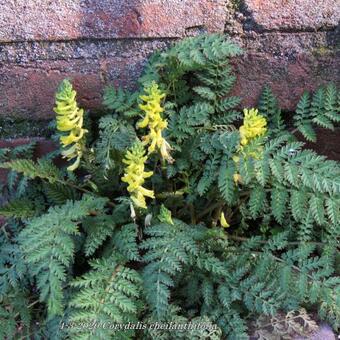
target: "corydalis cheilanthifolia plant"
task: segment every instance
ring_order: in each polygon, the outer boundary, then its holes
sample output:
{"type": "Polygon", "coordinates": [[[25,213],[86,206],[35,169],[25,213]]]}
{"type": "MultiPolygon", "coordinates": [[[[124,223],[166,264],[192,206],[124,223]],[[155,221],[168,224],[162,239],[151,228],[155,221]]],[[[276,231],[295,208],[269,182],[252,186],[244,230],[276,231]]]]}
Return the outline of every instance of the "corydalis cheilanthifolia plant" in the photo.
{"type": "Polygon", "coordinates": [[[128,183],[127,189],[134,204],[138,207],[145,209],[147,208],[146,204],[145,197],[154,198],[154,191],[144,188],[143,186],[145,179],[151,177],[153,173],[152,171],[144,171],[145,163],[147,159],[143,145],[141,143],[137,143],[129,150],[128,150],[123,161],[124,164],[126,164],[124,177],[122,177],[122,181],[128,183]]]}
{"type": "Polygon", "coordinates": [[[56,167],[51,160],[54,153],[36,161],[22,158],[28,148],[11,153],[0,149],[0,167],[11,170],[8,187],[13,199],[0,209],[10,219],[0,233],[0,324],[0,338],[20,338],[33,336],[45,339],[187,339],[249,339],[249,321],[265,316],[266,320],[274,320],[302,306],[337,328],[340,323],[340,279],[336,271],[339,243],[340,169],[338,163],[307,149],[295,135],[298,130],[309,140],[316,140],[313,124],[332,129],[339,120],[339,91],[331,84],[312,93],[303,95],[293,119],[294,130],[287,129],[276,99],[270,89],[265,87],[257,109],[237,110],[241,99],[230,95],[236,78],[228,64],[230,58],[239,54],[241,50],[222,35],[201,35],[178,42],[170,49],[154,55],[139,81],[140,87],[133,93],[123,89],[111,89],[104,93],[104,110],[88,117],[91,137],[77,139],[84,132],[75,100],[75,95],[69,85],[66,97],[59,97],[69,113],[77,112],[75,121],[68,115],[62,120],[74,143],[84,143],[81,171],[70,174],[56,167]],[[163,322],[211,324],[215,329],[175,330],[84,328],[58,327],[63,324],[92,321],[99,323],[126,324],[163,322]],[[164,139],[171,145],[173,162],[165,161],[167,154],[163,152],[164,139]]]}
{"type": "MultiPolygon", "coordinates": [[[[267,131],[267,122],[264,116],[259,113],[257,109],[251,108],[253,109],[244,109],[243,111],[244,115],[243,122],[239,129],[240,137],[240,144],[238,147],[238,152],[233,158],[233,159],[238,167],[240,161],[239,153],[246,157],[251,157],[255,159],[260,159],[262,155],[264,140],[265,135],[267,131]]],[[[242,178],[239,173],[235,173],[233,176],[235,183],[242,183],[242,178]]]]}
{"type": "Polygon", "coordinates": [[[76,99],[76,92],[73,88],[69,80],[64,80],[60,85],[56,94],[56,106],[54,109],[57,115],[56,119],[57,123],[57,130],[63,134],[60,137],[60,142],[63,149],[61,153],[63,157],[70,161],[71,160],[75,159],[74,163],[66,168],[70,171],[74,171],[79,166],[83,151],[84,145],[83,138],[87,130],[83,128],[83,118],[84,110],[78,107],[76,99]]]}
{"type": "Polygon", "coordinates": [[[166,160],[171,163],[173,160],[169,153],[171,149],[169,144],[162,135],[168,124],[166,120],[162,118],[161,113],[164,112],[164,108],[162,106],[162,101],[165,97],[165,93],[163,93],[159,90],[158,85],[154,82],[152,82],[151,85],[147,86],[144,90],[146,94],[139,96],[145,103],[138,106],[143,112],[144,110],[145,115],[143,119],[136,124],[138,128],[149,128],[149,133],[142,137],[144,144],[149,145],[148,150],[149,153],[155,152],[156,148],[160,151],[162,158],[166,160]]]}
{"type": "Polygon", "coordinates": [[[265,118],[259,113],[257,109],[244,109],[244,114],[243,125],[239,128],[240,136],[241,140],[240,141],[241,145],[244,146],[248,144],[253,139],[257,137],[263,136],[267,131],[266,127],[267,123],[265,118]]]}

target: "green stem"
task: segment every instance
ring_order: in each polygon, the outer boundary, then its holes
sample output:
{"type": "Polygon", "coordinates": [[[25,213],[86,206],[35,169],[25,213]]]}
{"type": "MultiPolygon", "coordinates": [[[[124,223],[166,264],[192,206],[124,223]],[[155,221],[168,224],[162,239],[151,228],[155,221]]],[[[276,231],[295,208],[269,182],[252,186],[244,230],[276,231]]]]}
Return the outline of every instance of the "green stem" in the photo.
{"type": "MultiPolygon", "coordinates": [[[[35,300],[35,301],[28,305],[27,308],[29,309],[31,308],[40,302],[39,300],[35,300]]],[[[20,314],[19,312],[15,314],[14,319],[16,319],[20,314]]]]}
{"type": "Polygon", "coordinates": [[[175,197],[182,196],[186,193],[185,192],[184,190],[178,190],[174,192],[164,192],[157,194],[156,193],[156,198],[161,199],[165,199],[169,197],[175,197]]]}

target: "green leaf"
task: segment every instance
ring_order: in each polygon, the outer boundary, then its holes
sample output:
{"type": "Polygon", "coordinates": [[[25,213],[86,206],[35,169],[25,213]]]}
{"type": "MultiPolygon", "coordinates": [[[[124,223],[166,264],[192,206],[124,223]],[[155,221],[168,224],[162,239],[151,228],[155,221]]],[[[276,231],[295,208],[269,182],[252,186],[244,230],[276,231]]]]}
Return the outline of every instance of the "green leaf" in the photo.
{"type": "Polygon", "coordinates": [[[270,174],[269,160],[268,159],[265,155],[261,160],[256,160],[255,163],[255,173],[257,181],[263,186],[265,186],[268,180],[269,180],[270,174]]]}
{"type": "Polygon", "coordinates": [[[0,215],[6,217],[12,217],[16,218],[25,219],[32,217],[36,215],[37,211],[36,211],[32,201],[25,199],[17,199],[12,201],[1,207],[0,208],[0,215]]]}
{"type": "Polygon", "coordinates": [[[1,163],[0,168],[10,169],[15,171],[19,173],[23,173],[23,175],[32,178],[40,178],[48,180],[50,183],[54,183],[56,181],[61,178],[61,173],[59,169],[50,161],[42,159],[39,159],[36,163],[31,160],[25,159],[18,159],[9,162],[1,163]]]}
{"type": "Polygon", "coordinates": [[[226,162],[228,161],[223,161],[225,162],[222,162],[220,167],[218,179],[218,186],[221,194],[223,198],[227,203],[231,204],[233,200],[235,187],[234,181],[233,177],[235,173],[235,166],[233,162],[232,161],[226,162]]]}
{"type": "Polygon", "coordinates": [[[292,213],[293,216],[296,221],[300,221],[303,220],[306,213],[307,193],[302,190],[291,190],[291,194],[290,205],[292,213]]]}
{"type": "Polygon", "coordinates": [[[315,131],[310,123],[305,123],[302,125],[300,125],[297,127],[299,132],[301,133],[306,140],[312,142],[316,142],[317,138],[316,136],[316,132],[315,131]]]}
{"type": "Polygon", "coordinates": [[[249,210],[253,218],[256,218],[263,209],[265,205],[266,198],[266,194],[265,190],[261,187],[256,187],[251,190],[250,194],[249,203],[249,210]]]}
{"type": "Polygon", "coordinates": [[[276,187],[272,189],[271,196],[271,201],[272,213],[275,218],[278,222],[282,224],[285,215],[286,209],[286,203],[288,199],[288,193],[284,188],[276,187]]]}
{"type": "Polygon", "coordinates": [[[326,198],[326,210],[329,220],[330,218],[331,223],[335,224],[339,222],[340,218],[339,211],[340,204],[340,200],[335,197],[329,197],[331,198],[326,198]]]}
{"type": "Polygon", "coordinates": [[[216,99],[216,95],[215,94],[209,87],[197,86],[198,87],[193,87],[193,89],[198,95],[204,99],[209,100],[214,100],[216,99]]]}
{"type": "Polygon", "coordinates": [[[313,216],[316,222],[320,225],[322,225],[324,222],[325,211],[324,206],[324,201],[322,197],[320,196],[312,195],[310,201],[310,205],[313,216]]]}

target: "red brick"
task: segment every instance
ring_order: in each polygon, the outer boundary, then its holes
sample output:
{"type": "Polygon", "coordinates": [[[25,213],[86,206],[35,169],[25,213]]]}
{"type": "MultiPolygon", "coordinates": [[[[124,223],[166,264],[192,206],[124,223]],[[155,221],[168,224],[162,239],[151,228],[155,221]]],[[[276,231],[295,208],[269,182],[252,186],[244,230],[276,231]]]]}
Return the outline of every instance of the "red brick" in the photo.
{"type": "Polygon", "coordinates": [[[49,60],[53,56],[51,51],[47,56],[43,51],[36,55],[36,61],[26,61],[26,56],[23,57],[24,62],[16,63],[6,63],[0,70],[0,94],[0,115],[39,119],[49,119],[53,117],[54,94],[60,81],[65,78],[70,78],[77,91],[80,105],[87,109],[100,108],[103,89],[107,84],[113,83],[122,86],[134,86],[148,55],[162,44],[146,43],[135,43],[116,43],[120,46],[112,50],[106,45],[100,47],[87,42],[85,48],[72,47],[71,50],[62,55],[64,45],[56,43],[55,54],[59,53],[56,60],[49,60]],[[89,50],[96,51],[92,56],[89,50]],[[68,60],[57,60],[64,57],[68,60]]]}
{"type": "Polygon", "coordinates": [[[9,0],[0,4],[0,41],[23,41],[32,40],[36,41],[43,40],[67,40],[83,38],[95,38],[158,37],[181,37],[185,35],[186,29],[196,26],[200,26],[210,32],[223,32],[226,15],[225,0],[170,0],[166,1],[160,0],[91,0],[85,1],[63,0],[48,1],[42,0],[9,0]]]}
{"type": "Polygon", "coordinates": [[[39,64],[23,67],[14,66],[6,68],[2,70],[2,79],[0,79],[0,90],[3,95],[0,101],[1,113],[6,115],[10,114],[33,119],[40,118],[50,118],[54,116],[53,108],[54,104],[54,94],[61,80],[68,77],[72,79],[72,81],[79,93],[80,103],[88,108],[99,107],[101,100],[102,81],[100,78],[100,71],[97,65],[93,65],[92,71],[90,62],[47,61],[39,64]]]}
{"type": "MultiPolygon", "coordinates": [[[[103,88],[108,82],[117,85],[134,85],[146,56],[141,54],[127,57],[103,58],[96,60],[45,61],[25,66],[25,67],[14,65],[4,67],[1,72],[0,83],[0,93],[4,94],[0,97],[0,114],[18,116],[35,119],[49,119],[53,117],[54,94],[60,81],[67,77],[71,79],[78,93],[78,98],[80,105],[87,109],[100,107],[103,88]]],[[[247,107],[256,105],[257,99],[263,86],[270,85],[278,97],[281,107],[285,110],[292,111],[304,90],[313,90],[321,85],[332,81],[339,85],[340,76],[338,66],[340,62],[339,56],[315,56],[311,54],[299,54],[293,59],[279,58],[269,53],[247,52],[245,56],[233,61],[238,79],[234,93],[243,99],[242,105],[247,107]]]]}
{"type": "Polygon", "coordinates": [[[321,28],[324,29],[334,28],[338,25],[340,18],[340,6],[338,0],[252,0],[245,0],[244,2],[245,6],[251,17],[248,28],[256,30],[274,31],[275,30],[303,30],[315,31],[321,28]]]}
{"type": "Polygon", "coordinates": [[[252,107],[256,105],[263,86],[269,85],[277,96],[282,109],[288,111],[294,111],[297,103],[304,90],[314,90],[321,85],[328,83],[332,81],[339,86],[340,76],[338,66],[340,62],[340,57],[316,57],[310,54],[300,54],[293,60],[282,58],[277,58],[273,55],[262,53],[247,53],[245,56],[234,61],[237,78],[237,83],[233,93],[242,97],[242,107],[252,107]]]}

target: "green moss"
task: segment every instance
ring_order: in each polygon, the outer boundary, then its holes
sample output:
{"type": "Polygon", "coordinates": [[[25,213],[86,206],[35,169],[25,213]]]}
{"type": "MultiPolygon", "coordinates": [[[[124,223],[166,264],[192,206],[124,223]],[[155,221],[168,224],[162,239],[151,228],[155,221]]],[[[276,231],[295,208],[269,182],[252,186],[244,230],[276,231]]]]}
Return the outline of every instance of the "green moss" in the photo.
{"type": "Polygon", "coordinates": [[[50,130],[49,132],[48,126],[49,122],[45,120],[30,120],[22,118],[18,118],[14,116],[8,118],[0,117],[0,139],[13,138],[28,137],[26,136],[35,137],[45,137],[50,135],[50,130]]]}
{"type": "Polygon", "coordinates": [[[230,2],[234,10],[237,10],[235,11],[239,10],[242,4],[242,0],[231,0],[230,2]]]}
{"type": "Polygon", "coordinates": [[[312,54],[318,56],[326,56],[334,53],[334,50],[331,48],[325,46],[322,46],[315,48],[312,50],[312,54]]]}

